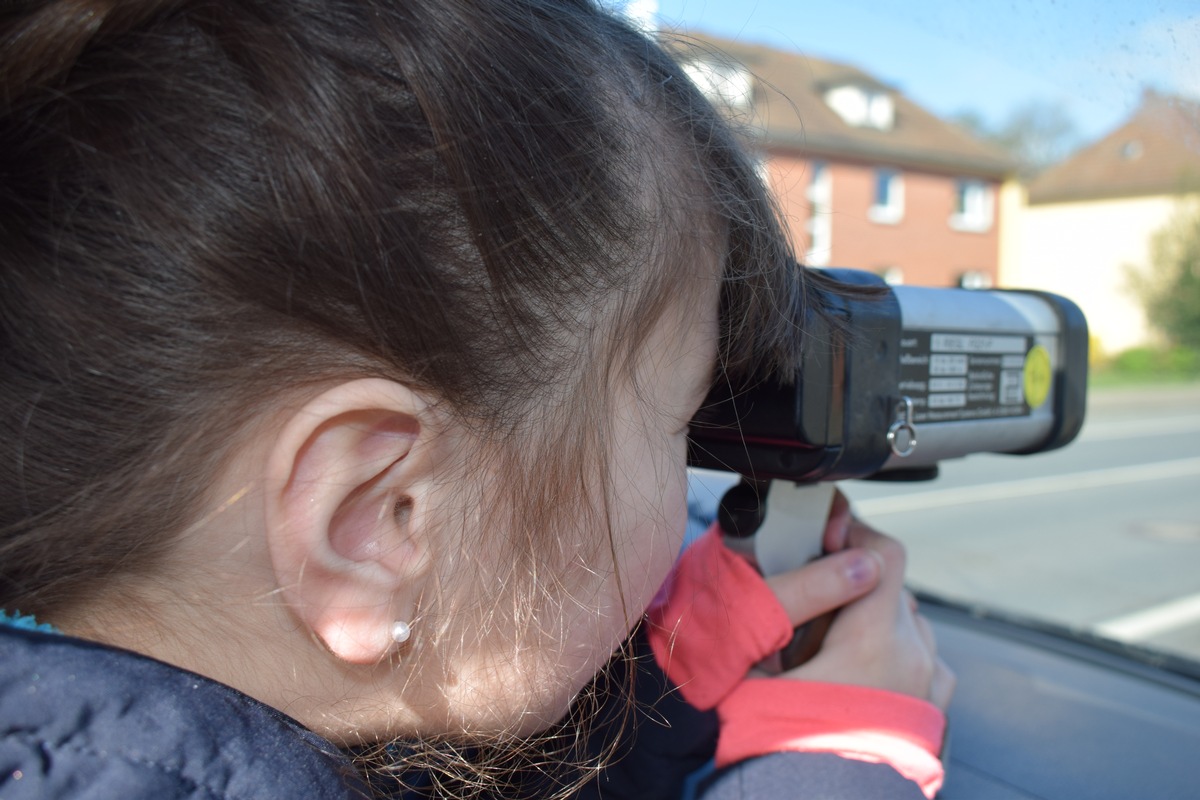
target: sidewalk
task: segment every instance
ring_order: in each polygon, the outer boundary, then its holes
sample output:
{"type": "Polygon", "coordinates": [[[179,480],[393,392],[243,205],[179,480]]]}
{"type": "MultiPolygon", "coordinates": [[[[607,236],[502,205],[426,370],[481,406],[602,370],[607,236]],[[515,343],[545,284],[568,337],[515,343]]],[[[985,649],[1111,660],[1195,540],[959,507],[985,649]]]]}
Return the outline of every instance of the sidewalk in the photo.
{"type": "Polygon", "coordinates": [[[1200,381],[1186,383],[1173,383],[1151,384],[1133,387],[1089,388],[1088,401],[1088,408],[1115,410],[1125,408],[1136,408],[1144,410],[1150,408],[1189,408],[1200,413],[1200,381]]]}

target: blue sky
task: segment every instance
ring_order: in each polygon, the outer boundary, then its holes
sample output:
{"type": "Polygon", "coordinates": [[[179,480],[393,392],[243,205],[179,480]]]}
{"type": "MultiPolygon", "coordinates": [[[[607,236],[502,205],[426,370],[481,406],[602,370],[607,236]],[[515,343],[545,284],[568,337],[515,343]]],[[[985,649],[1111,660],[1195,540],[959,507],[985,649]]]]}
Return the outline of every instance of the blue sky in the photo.
{"type": "Polygon", "coordinates": [[[994,125],[1024,101],[1037,100],[1061,105],[1086,139],[1097,137],[1121,122],[1137,104],[1143,85],[1200,99],[1200,0],[990,0],[908,0],[904,2],[881,0],[657,0],[660,20],[677,27],[794,49],[824,58],[853,63],[894,86],[935,113],[946,115],[973,109],[994,125]]]}

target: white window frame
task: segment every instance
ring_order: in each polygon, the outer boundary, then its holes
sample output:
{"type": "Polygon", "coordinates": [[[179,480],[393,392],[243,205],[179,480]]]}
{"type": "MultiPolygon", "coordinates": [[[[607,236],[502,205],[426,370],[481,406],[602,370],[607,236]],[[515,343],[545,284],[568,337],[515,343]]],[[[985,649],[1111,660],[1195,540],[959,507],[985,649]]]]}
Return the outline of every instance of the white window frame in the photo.
{"type": "Polygon", "coordinates": [[[982,270],[965,270],[960,273],[957,282],[957,287],[965,289],[976,290],[991,289],[993,285],[993,281],[990,274],[982,270]]]}
{"type": "Polygon", "coordinates": [[[881,224],[897,224],[903,220],[905,208],[904,183],[902,172],[892,168],[879,167],[873,173],[874,180],[873,189],[874,194],[873,203],[868,212],[868,216],[871,221],[881,224]],[[879,187],[885,179],[887,183],[886,198],[881,202],[879,187]]]}
{"type": "Polygon", "coordinates": [[[958,179],[955,184],[955,209],[948,220],[951,228],[958,231],[982,233],[990,231],[995,222],[995,203],[993,187],[985,181],[974,179],[958,179]]]}
{"type": "Polygon", "coordinates": [[[832,240],[832,176],[828,163],[820,161],[813,161],[810,166],[811,178],[806,191],[809,204],[809,218],[806,224],[806,230],[808,237],[808,248],[804,261],[809,266],[828,266],[831,260],[832,240]]]}
{"type": "Polygon", "coordinates": [[[739,64],[725,63],[704,59],[697,59],[684,62],[681,66],[684,72],[689,78],[711,102],[736,111],[747,111],[752,108],[754,97],[754,80],[749,70],[739,64]]]}

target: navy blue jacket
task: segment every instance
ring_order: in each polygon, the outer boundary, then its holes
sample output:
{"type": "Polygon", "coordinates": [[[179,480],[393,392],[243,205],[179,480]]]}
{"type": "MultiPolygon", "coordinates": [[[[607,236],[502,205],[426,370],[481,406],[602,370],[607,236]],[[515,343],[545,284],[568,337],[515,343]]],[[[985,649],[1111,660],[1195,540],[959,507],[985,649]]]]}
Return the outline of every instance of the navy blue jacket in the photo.
{"type": "Polygon", "coordinates": [[[592,738],[603,743],[618,735],[621,740],[617,752],[622,754],[581,791],[579,800],[746,800],[927,800],[917,784],[904,778],[890,766],[850,760],[832,754],[781,753],[748,760],[715,772],[708,768],[716,745],[718,726],[715,712],[702,712],[689,705],[656,664],[647,641],[639,636],[633,640],[635,659],[618,661],[609,682],[632,682],[637,705],[631,719],[622,717],[628,705],[628,689],[616,688],[607,693],[615,701],[604,705],[592,738]]]}
{"type": "Polygon", "coordinates": [[[49,800],[60,798],[243,800],[266,798],[349,800],[368,796],[346,757],[329,743],[278,712],[219,683],[142,656],[64,636],[0,626],[0,797],[4,800],[49,800]]]}
{"type": "MultiPolygon", "coordinates": [[[[0,625],[0,800],[52,800],[59,798],[262,800],[348,800],[370,796],[346,755],[290,718],[222,684],[136,654],[77,639],[0,625]]],[[[628,716],[627,672],[610,678],[618,683],[593,730],[596,741],[620,735],[622,756],[579,793],[580,800],[677,800],[687,785],[698,800],[924,798],[919,789],[886,766],[848,761],[829,755],[781,754],[748,761],[697,781],[690,777],[711,758],[716,736],[716,717],[686,705],[646,655],[623,667],[632,671],[638,701],[632,721],[628,716]]],[[[525,798],[541,796],[536,778],[518,793],[525,798]]],[[[406,800],[420,795],[396,793],[406,800]]]]}

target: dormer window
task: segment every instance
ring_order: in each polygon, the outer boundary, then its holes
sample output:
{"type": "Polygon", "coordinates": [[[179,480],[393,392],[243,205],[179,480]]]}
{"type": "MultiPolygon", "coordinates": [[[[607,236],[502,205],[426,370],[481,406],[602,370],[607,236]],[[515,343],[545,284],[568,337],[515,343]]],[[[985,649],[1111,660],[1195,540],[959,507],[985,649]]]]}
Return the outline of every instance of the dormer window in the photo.
{"type": "Polygon", "coordinates": [[[826,103],[848,124],[855,127],[891,130],[895,124],[895,104],[891,93],[887,91],[855,84],[848,84],[835,87],[825,92],[826,103]]]}
{"type": "Polygon", "coordinates": [[[754,86],[752,76],[746,68],[740,65],[706,60],[691,60],[681,65],[685,73],[709,100],[715,104],[737,110],[747,110],[752,107],[754,86]]]}

